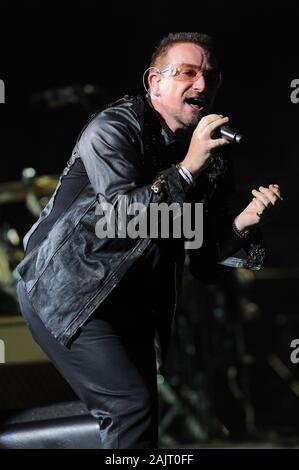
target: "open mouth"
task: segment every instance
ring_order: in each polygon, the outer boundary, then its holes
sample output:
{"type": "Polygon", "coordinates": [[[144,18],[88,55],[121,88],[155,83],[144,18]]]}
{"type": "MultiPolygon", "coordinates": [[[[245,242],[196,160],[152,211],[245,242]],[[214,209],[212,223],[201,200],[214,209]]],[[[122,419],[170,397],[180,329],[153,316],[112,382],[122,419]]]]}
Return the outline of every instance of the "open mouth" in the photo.
{"type": "Polygon", "coordinates": [[[193,109],[198,110],[198,111],[203,109],[205,104],[202,99],[196,98],[186,98],[185,103],[191,107],[193,109]]]}

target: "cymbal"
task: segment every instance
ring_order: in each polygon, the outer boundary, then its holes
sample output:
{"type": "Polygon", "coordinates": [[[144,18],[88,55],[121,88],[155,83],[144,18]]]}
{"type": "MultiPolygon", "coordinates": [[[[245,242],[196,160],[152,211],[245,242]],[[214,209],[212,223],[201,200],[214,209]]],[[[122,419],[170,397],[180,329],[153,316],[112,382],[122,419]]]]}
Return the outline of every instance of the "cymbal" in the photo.
{"type": "Polygon", "coordinates": [[[13,181],[0,184],[0,204],[12,203],[17,202],[23,201],[31,194],[38,196],[43,196],[50,195],[55,189],[58,183],[59,177],[58,175],[43,175],[38,177],[33,178],[28,181],[13,181]]]}

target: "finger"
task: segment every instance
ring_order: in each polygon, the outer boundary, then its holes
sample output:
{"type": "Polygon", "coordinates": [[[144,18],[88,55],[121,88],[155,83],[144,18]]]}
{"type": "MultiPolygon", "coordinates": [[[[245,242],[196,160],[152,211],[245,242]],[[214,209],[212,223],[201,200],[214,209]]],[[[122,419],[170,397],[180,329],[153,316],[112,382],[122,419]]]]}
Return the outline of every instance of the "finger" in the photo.
{"type": "Polygon", "coordinates": [[[209,134],[209,136],[212,136],[216,129],[220,127],[222,125],[229,121],[229,118],[227,117],[222,117],[224,118],[220,118],[212,122],[207,125],[206,130],[209,134]]]}
{"type": "Polygon", "coordinates": [[[231,142],[224,138],[221,138],[217,139],[212,139],[211,151],[213,149],[215,149],[224,145],[230,144],[231,142]]]}
{"type": "Polygon", "coordinates": [[[283,201],[283,197],[281,195],[280,191],[273,185],[269,185],[269,188],[260,187],[259,189],[262,193],[266,194],[267,193],[272,204],[274,205],[278,203],[279,202],[283,201]]]}
{"type": "Polygon", "coordinates": [[[276,196],[276,200],[275,202],[276,204],[282,202],[283,200],[283,198],[280,192],[274,188],[270,188],[270,189],[275,196],[276,196]]]}
{"type": "Polygon", "coordinates": [[[261,186],[260,188],[259,186],[259,191],[265,195],[268,198],[272,205],[276,205],[275,204],[278,199],[278,197],[271,189],[265,188],[261,186]]]}
{"type": "Polygon", "coordinates": [[[224,118],[224,116],[223,115],[215,114],[211,114],[204,116],[200,121],[200,123],[206,126],[207,125],[208,125],[216,120],[224,118]]]}
{"type": "Polygon", "coordinates": [[[266,209],[271,203],[265,195],[258,191],[254,189],[253,188],[252,193],[258,200],[262,202],[266,209]]]}
{"type": "Polygon", "coordinates": [[[259,222],[261,218],[262,218],[266,211],[266,209],[264,205],[257,198],[253,198],[253,202],[255,206],[256,210],[257,222],[259,222]]]}
{"type": "Polygon", "coordinates": [[[266,209],[265,205],[258,199],[254,197],[252,200],[255,206],[257,214],[259,214],[260,217],[266,209]]]}
{"type": "Polygon", "coordinates": [[[270,184],[269,187],[277,196],[280,200],[283,200],[283,198],[280,191],[279,186],[277,185],[270,184]]]}

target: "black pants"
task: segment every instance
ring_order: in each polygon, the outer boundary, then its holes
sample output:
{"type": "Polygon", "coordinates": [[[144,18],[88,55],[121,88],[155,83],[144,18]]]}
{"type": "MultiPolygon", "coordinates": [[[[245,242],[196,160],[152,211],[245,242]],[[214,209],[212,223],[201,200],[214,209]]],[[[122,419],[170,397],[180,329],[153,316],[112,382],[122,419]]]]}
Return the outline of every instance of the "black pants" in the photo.
{"type": "Polygon", "coordinates": [[[22,313],[30,329],[32,336],[81,400],[85,403],[91,414],[99,420],[99,448],[128,449],[137,448],[156,448],[158,439],[157,395],[156,374],[156,360],[154,346],[154,329],[142,315],[132,314],[121,309],[109,311],[109,307],[98,309],[80,329],[67,347],[60,344],[45,327],[33,309],[22,281],[18,285],[18,295],[22,313]]]}

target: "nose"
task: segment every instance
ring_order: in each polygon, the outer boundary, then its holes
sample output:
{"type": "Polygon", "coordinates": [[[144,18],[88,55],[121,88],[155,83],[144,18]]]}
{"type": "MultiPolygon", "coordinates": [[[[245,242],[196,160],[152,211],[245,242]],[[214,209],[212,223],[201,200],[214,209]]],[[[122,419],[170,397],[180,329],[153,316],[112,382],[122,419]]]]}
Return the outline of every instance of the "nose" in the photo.
{"type": "Polygon", "coordinates": [[[203,74],[197,78],[198,79],[193,82],[193,89],[197,90],[201,92],[205,91],[206,89],[206,80],[204,76],[204,74],[203,74]]]}

